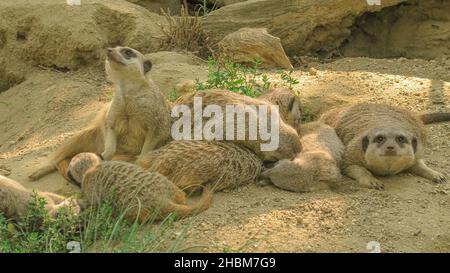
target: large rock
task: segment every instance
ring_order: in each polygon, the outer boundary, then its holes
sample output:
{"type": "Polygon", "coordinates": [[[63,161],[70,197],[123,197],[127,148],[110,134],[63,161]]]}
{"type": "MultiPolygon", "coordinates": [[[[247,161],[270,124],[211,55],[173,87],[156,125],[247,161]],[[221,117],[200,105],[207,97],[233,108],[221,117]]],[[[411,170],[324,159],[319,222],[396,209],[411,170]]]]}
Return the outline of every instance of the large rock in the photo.
{"type": "Polygon", "coordinates": [[[144,52],[151,52],[159,50],[162,33],[158,23],[164,23],[164,18],[128,1],[117,0],[104,1],[98,0],[83,0],[81,6],[67,6],[66,1],[58,0],[0,0],[0,67],[4,65],[8,67],[18,62],[25,62],[61,70],[74,69],[84,66],[102,64],[104,57],[104,49],[109,46],[119,45],[127,45],[144,52]]]}
{"type": "Polygon", "coordinates": [[[341,52],[347,56],[369,56],[377,58],[403,57],[414,58],[437,59],[450,58],[450,1],[429,1],[431,0],[417,1],[410,1],[408,5],[388,8],[378,13],[364,15],[356,21],[352,34],[345,46],[341,52]]]}
{"type": "Polygon", "coordinates": [[[220,56],[231,60],[235,62],[251,65],[255,59],[260,60],[262,67],[269,68],[276,68],[278,67],[288,69],[293,69],[293,67],[285,53],[280,41],[280,39],[269,34],[265,28],[243,28],[228,35],[219,42],[219,50],[220,56]]]}
{"type": "Polygon", "coordinates": [[[191,53],[185,52],[179,52],[161,51],[159,52],[151,53],[146,55],[153,63],[152,69],[150,73],[152,78],[166,97],[169,98],[172,91],[180,82],[200,80],[201,81],[206,81],[208,74],[208,68],[206,62],[191,53]]]}
{"type": "Polygon", "coordinates": [[[351,34],[350,29],[356,18],[367,12],[373,12],[407,1],[405,0],[381,0],[382,5],[369,5],[366,1],[360,0],[285,0],[281,1],[265,0],[251,0],[223,7],[210,13],[201,20],[205,30],[214,42],[219,42],[228,34],[245,27],[266,27],[270,34],[280,38],[284,48],[289,55],[304,54],[312,51],[319,52],[325,52],[334,50],[351,34]]]}

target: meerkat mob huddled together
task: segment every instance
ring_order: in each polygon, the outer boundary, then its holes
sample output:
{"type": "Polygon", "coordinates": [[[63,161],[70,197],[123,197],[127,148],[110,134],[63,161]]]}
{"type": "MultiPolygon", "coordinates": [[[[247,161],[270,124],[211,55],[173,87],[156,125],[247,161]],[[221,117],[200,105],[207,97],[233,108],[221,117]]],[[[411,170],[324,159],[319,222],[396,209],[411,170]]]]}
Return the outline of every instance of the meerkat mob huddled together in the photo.
{"type": "MultiPolygon", "coordinates": [[[[46,192],[35,192],[47,202],[45,209],[52,215],[56,214],[59,208],[66,207],[80,212],[79,202],[95,207],[112,195],[114,212],[123,213],[127,220],[145,222],[163,219],[173,213],[179,218],[195,215],[209,208],[214,192],[262,181],[290,191],[304,192],[327,188],[338,184],[345,174],[367,188],[383,189],[383,182],[374,176],[396,175],[404,170],[439,183],[447,181],[445,175],[429,168],[424,162],[423,153],[426,143],[425,124],[450,120],[450,113],[417,114],[397,107],[380,104],[359,103],[328,110],[317,121],[301,124],[303,111],[300,99],[293,91],[283,88],[272,89],[258,98],[252,98],[226,90],[213,89],[202,92],[187,92],[170,105],[148,74],[153,64],[136,50],[128,47],[115,47],[106,50],[106,72],[115,89],[112,101],[97,113],[97,117],[83,130],[59,146],[44,166],[29,175],[30,180],[37,180],[47,174],[56,170],[68,180],[81,188],[81,197],[77,200],[46,192]],[[257,106],[268,106],[268,116],[276,113],[278,148],[266,151],[260,147],[269,140],[260,136],[254,139],[249,138],[251,128],[249,122],[243,124],[244,139],[228,139],[225,132],[219,131],[217,140],[175,139],[171,134],[174,125],[178,122],[173,115],[175,107],[184,106],[184,110],[204,111],[210,104],[224,108],[229,104],[248,115],[248,119],[258,123],[262,117],[258,115],[257,106]],[[188,204],[186,193],[201,192],[201,196],[188,204]],[[195,101],[200,98],[203,104],[197,110],[195,101]]],[[[32,192],[13,180],[0,176],[0,209],[7,217],[16,218],[23,214],[32,197],[32,192]]],[[[197,127],[193,120],[188,120],[189,128],[197,127]]],[[[234,129],[240,120],[235,119],[231,121],[234,129]]],[[[231,122],[223,116],[223,123],[231,122]]]]}

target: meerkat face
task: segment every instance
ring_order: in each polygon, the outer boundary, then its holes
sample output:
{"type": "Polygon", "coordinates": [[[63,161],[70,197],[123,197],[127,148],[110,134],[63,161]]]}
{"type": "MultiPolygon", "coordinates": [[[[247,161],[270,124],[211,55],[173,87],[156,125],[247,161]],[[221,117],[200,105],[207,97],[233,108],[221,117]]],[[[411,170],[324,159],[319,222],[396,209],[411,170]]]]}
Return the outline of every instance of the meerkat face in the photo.
{"type": "Polygon", "coordinates": [[[146,59],[140,52],[134,49],[127,47],[116,47],[114,48],[108,48],[106,51],[106,55],[107,55],[105,67],[108,75],[113,82],[122,80],[127,79],[145,78],[146,74],[151,70],[152,65],[151,61],[146,59]]]}
{"type": "Polygon", "coordinates": [[[302,145],[300,141],[300,137],[298,135],[296,130],[290,126],[284,124],[283,129],[280,126],[280,130],[284,130],[284,133],[279,133],[279,145],[277,149],[273,151],[268,151],[264,152],[264,156],[263,161],[266,163],[270,164],[271,162],[275,162],[282,159],[293,159],[296,155],[302,151],[302,145]]]}
{"type": "Polygon", "coordinates": [[[400,172],[412,166],[415,161],[415,154],[417,150],[417,138],[407,131],[397,128],[372,129],[362,140],[362,146],[364,154],[364,158],[367,165],[374,173],[381,175],[392,175],[400,172]]]}
{"type": "Polygon", "coordinates": [[[71,181],[73,183],[78,186],[81,186],[84,176],[88,172],[94,169],[102,163],[101,157],[93,153],[81,153],[72,158],[69,164],[68,171],[67,175],[71,181]]]}

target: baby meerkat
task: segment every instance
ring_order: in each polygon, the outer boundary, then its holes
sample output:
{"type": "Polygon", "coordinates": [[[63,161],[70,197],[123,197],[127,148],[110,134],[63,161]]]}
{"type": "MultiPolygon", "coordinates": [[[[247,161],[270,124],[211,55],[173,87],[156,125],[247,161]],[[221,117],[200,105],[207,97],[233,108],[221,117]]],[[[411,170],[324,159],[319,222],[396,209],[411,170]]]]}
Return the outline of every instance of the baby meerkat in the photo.
{"type": "Polygon", "coordinates": [[[161,92],[148,75],[152,65],[150,61],[145,59],[141,53],[131,48],[125,47],[107,48],[106,69],[106,73],[115,86],[115,92],[111,103],[99,112],[98,116],[90,126],[66,142],[53,154],[49,163],[29,176],[30,180],[36,180],[56,169],[65,176],[70,158],[81,152],[91,152],[101,154],[105,160],[111,160],[117,155],[126,155],[131,158],[140,154],[144,154],[165,144],[170,138],[170,121],[169,108],[161,92]]]}
{"type": "MultiPolygon", "coordinates": [[[[33,202],[33,192],[27,189],[17,182],[6,177],[0,175],[0,210],[6,217],[17,220],[25,213],[28,207],[33,202]]],[[[54,217],[60,209],[64,207],[71,210],[74,213],[80,213],[80,208],[77,201],[71,198],[67,198],[50,192],[36,192],[38,196],[46,201],[45,208],[48,212],[50,216],[54,217]]]]}
{"type": "Polygon", "coordinates": [[[306,192],[329,188],[331,182],[338,182],[343,178],[340,171],[344,150],[344,146],[333,128],[320,122],[311,122],[300,126],[302,127],[298,130],[302,132],[301,139],[303,150],[292,160],[287,159],[281,160],[275,164],[275,166],[263,172],[260,178],[269,179],[276,186],[286,190],[298,192],[306,192]]]}
{"type": "MultiPolygon", "coordinates": [[[[273,108],[277,109],[278,107],[264,100],[256,99],[230,91],[218,89],[212,89],[180,97],[175,103],[172,111],[173,113],[175,107],[180,106],[187,107],[193,112],[192,127],[195,128],[195,118],[197,112],[204,113],[206,108],[211,106],[215,107],[218,106],[223,113],[223,123],[227,127],[238,128],[233,131],[235,137],[230,140],[228,137],[229,132],[225,129],[219,133],[222,139],[221,140],[231,141],[237,144],[247,147],[255,153],[264,161],[275,161],[286,158],[292,158],[302,149],[299,137],[296,130],[284,122],[279,116],[278,111],[274,112],[273,108]],[[266,145],[269,141],[263,140],[260,135],[253,138],[249,138],[252,125],[259,125],[257,129],[261,129],[261,124],[257,124],[262,120],[257,107],[263,108],[267,109],[267,120],[272,121],[272,117],[276,116],[276,121],[278,125],[276,136],[277,148],[273,149],[263,149],[261,145],[266,145]],[[235,117],[232,121],[227,119],[229,106],[234,109],[235,117]],[[198,110],[195,106],[195,98],[201,98],[202,105],[198,110]],[[244,132],[244,137],[240,138],[236,137],[240,127],[244,132]],[[236,113],[243,113],[244,120],[238,120],[236,113]]],[[[267,127],[273,131],[272,122],[267,127]]],[[[208,120],[204,118],[203,123],[204,125],[208,120]]],[[[270,142],[274,139],[269,138],[270,142]]],[[[255,132],[258,131],[255,126],[255,132]]]]}
{"type": "Polygon", "coordinates": [[[175,213],[177,218],[181,218],[197,214],[206,209],[210,206],[212,198],[212,192],[209,187],[205,187],[199,201],[192,205],[185,204],[186,199],[185,193],[167,178],[159,173],[145,171],[140,167],[130,163],[118,161],[101,161],[98,155],[91,153],[81,153],[72,158],[68,170],[69,174],[81,187],[82,197],[88,206],[97,206],[106,199],[112,197],[113,199],[113,208],[116,213],[124,213],[125,218],[130,221],[138,220],[143,223],[153,219],[157,220],[161,220],[167,217],[170,213],[175,213]]]}
{"type": "Polygon", "coordinates": [[[383,176],[394,175],[404,171],[410,172],[438,183],[445,182],[447,178],[442,174],[433,170],[426,165],[423,159],[423,150],[426,143],[426,134],[424,123],[429,123],[450,120],[450,113],[440,113],[419,115],[397,107],[380,104],[362,103],[329,110],[323,114],[320,120],[333,127],[345,146],[344,163],[344,173],[356,180],[362,185],[372,188],[379,189],[383,188],[383,183],[371,174],[383,176]]]}
{"type": "Polygon", "coordinates": [[[219,191],[224,189],[236,187],[254,182],[261,172],[262,166],[262,161],[251,151],[246,148],[232,143],[220,142],[196,141],[181,141],[173,141],[162,147],[139,157],[136,164],[151,172],[157,172],[165,176],[181,189],[191,191],[196,190],[192,186],[212,184],[214,191],[219,191]]]}
{"type": "Polygon", "coordinates": [[[292,90],[285,88],[273,88],[269,92],[262,95],[258,98],[268,101],[268,102],[279,106],[279,110],[280,116],[283,120],[286,123],[294,128],[299,128],[301,121],[303,110],[300,99],[292,90]]]}

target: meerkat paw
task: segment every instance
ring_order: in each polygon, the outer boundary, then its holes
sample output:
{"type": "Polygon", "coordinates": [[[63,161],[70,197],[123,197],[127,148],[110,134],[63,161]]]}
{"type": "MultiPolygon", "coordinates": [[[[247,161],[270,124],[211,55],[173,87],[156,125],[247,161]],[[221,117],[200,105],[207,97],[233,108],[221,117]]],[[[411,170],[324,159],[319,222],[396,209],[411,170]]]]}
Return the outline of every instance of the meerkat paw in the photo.
{"type": "Polygon", "coordinates": [[[431,174],[431,180],[436,183],[443,184],[441,183],[446,183],[448,181],[446,175],[442,173],[436,171],[435,170],[433,174],[431,174]]]}
{"type": "Polygon", "coordinates": [[[436,183],[443,183],[447,182],[447,180],[446,175],[434,170],[427,166],[423,160],[419,160],[416,165],[411,168],[411,173],[415,174],[422,177],[426,178],[436,183]]]}
{"type": "Polygon", "coordinates": [[[113,158],[113,154],[105,151],[105,153],[104,151],[101,155],[101,158],[107,161],[111,160],[113,158]]]}
{"type": "Polygon", "coordinates": [[[381,181],[373,177],[371,177],[366,179],[365,179],[360,182],[362,185],[367,187],[371,189],[381,190],[384,189],[384,183],[381,181]]]}

